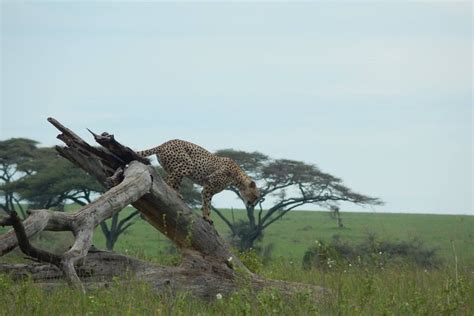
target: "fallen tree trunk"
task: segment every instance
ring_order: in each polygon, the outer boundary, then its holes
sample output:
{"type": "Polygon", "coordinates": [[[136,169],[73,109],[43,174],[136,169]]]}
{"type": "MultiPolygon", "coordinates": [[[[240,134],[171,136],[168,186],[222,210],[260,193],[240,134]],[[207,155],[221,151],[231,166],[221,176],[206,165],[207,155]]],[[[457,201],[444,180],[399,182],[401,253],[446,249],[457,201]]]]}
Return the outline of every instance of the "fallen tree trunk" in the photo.
{"type": "Polygon", "coordinates": [[[58,152],[63,156],[98,179],[103,184],[110,189],[97,200],[73,213],[61,213],[44,210],[33,211],[29,217],[22,223],[13,217],[4,219],[0,224],[13,226],[14,230],[0,236],[0,255],[5,254],[19,244],[22,251],[44,263],[18,265],[0,264],[0,272],[6,272],[18,277],[29,273],[34,280],[53,287],[63,275],[72,284],[83,288],[94,287],[106,284],[115,276],[121,276],[130,272],[138,278],[150,283],[157,293],[164,291],[184,291],[203,298],[213,298],[218,293],[229,294],[237,289],[242,280],[255,291],[269,286],[278,289],[284,293],[290,295],[297,291],[308,290],[312,292],[315,298],[320,298],[325,291],[322,287],[303,284],[266,280],[250,272],[229,249],[225,242],[221,239],[214,227],[191,210],[173,189],[168,186],[149,164],[148,160],[137,156],[135,152],[115,141],[113,136],[106,133],[99,135],[93,134],[95,139],[102,147],[92,147],[79,137],[54,119],[47,119],[63,133],[57,137],[66,143],[67,147],[57,147],[58,152]],[[114,253],[101,251],[90,251],[94,227],[122,209],[131,203],[146,219],[149,223],[173,242],[182,253],[182,264],[178,267],[163,267],[114,253]],[[70,231],[75,235],[75,241],[71,248],[62,255],[56,255],[34,248],[27,239],[43,230],[70,231]]]}

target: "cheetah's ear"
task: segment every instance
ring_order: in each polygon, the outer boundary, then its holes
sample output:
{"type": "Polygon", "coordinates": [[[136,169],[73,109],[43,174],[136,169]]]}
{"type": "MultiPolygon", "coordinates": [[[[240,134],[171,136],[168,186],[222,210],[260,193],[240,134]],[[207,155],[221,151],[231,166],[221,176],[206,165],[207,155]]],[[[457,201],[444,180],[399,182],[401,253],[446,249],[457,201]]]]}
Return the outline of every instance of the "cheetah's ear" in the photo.
{"type": "Polygon", "coordinates": [[[249,185],[251,189],[252,188],[256,188],[256,183],[253,181],[251,181],[249,185]]]}

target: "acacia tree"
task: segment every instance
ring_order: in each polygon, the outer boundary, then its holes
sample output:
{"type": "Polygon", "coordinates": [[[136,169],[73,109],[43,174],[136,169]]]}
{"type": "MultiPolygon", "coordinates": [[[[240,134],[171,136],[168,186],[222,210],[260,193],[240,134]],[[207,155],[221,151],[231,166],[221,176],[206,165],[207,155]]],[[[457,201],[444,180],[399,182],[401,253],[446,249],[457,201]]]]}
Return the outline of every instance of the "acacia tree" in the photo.
{"type": "MultiPolygon", "coordinates": [[[[232,158],[257,182],[260,189],[261,196],[254,207],[244,204],[246,208],[247,221],[231,222],[218,209],[212,208],[229,227],[233,235],[238,241],[238,249],[243,250],[252,248],[257,240],[262,238],[264,230],[292,210],[300,206],[308,204],[315,204],[327,208],[335,208],[339,202],[349,202],[361,205],[378,205],[383,203],[380,199],[357,193],[344,185],[341,179],[322,171],[315,165],[288,159],[273,159],[259,152],[252,153],[230,149],[217,151],[216,155],[232,158]]],[[[243,201],[237,189],[231,186],[228,190],[232,191],[243,201]]]]}
{"type": "Polygon", "coordinates": [[[31,174],[32,172],[28,166],[28,162],[32,160],[37,149],[37,142],[33,140],[24,138],[14,138],[3,141],[0,141],[0,210],[8,214],[9,214],[16,209],[19,210],[23,218],[27,216],[21,202],[21,198],[14,189],[13,183],[31,174]]]}
{"type": "Polygon", "coordinates": [[[65,201],[71,201],[80,205],[84,205],[91,202],[92,196],[95,193],[103,192],[103,189],[96,180],[92,178],[83,171],[76,168],[68,161],[57,154],[55,148],[37,148],[32,159],[24,163],[24,167],[31,171],[29,175],[13,183],[12,186],[15,190],[23,199],[28,200],[31,208],[56,208],[62,211],[65,201]]]}
{"type": "MultiPolygon", "coordinates": [[[[66,202],[70,201],[82,206],[91,203],[96,194],[104,192],[104,188],[92,177],[82,170],[77,168],[69,161],[58,155],[55,148],[36,148],[29,154],[29,159],[24,159],[19,166],[26,176],[9,182],[8,188],[10,192],[14,192],[17,200],[28,201],[30,208],[55,209],[62,212],[66,202]]],[[[134,211],[120,219],[118,213],[113,215],[111,220],[99,223],[106,240],[106,249],[112,250],[120,235],[124,233],[134,222],[138,215],[138,211],[134,211]]],[[[15,142],[11,147],[17,149],[14,151],[18,152],[18,142],[15,142]]],[[[24,209],[20,203],[19,208],[24,209]]]]}
{"type": "Polygon", "coordinates": [[[337,224],[339,228],[344,228],[344,223],[343,225],[342,218],[340,212],[340,207],[336,205],[331,205],[330,208],[330,216],[337,221],[337,224]]]}

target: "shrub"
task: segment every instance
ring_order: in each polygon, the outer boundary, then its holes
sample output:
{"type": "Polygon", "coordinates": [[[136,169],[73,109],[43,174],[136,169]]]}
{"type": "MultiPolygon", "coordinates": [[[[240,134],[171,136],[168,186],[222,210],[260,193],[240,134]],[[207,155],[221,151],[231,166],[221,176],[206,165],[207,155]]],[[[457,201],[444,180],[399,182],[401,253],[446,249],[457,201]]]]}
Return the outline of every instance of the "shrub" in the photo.
{"type": "Polygon", "coordinates": [[[238,251],[238,256],[241,262],[251,271],[255,273],[259,273],[261,270],[263,266],[263,261],[261,257],[259,256],[255,250],[251,248],[251,249],[243,251],[238,251]]]}
{"type": "Polygon", "coordinates": [[[420,239],[415,238],[405,241],[396,241],[378,240],[375,235],[370,234],[360,243],[355,245],[343,240],[337,235],[333,236],[332,240],[328,243],[318,241],[306,251],[303,257],[303,268],[308,269],[312,267],[316,267],[320,269],[325,269],[348,263],[360,265],[378,266],[382,267],[388,263],[398,263],[403,262],[412,263],[425,268],[431,268],[439,266],[441,262],[437,255],[437,248],[432,248],[426,247],[420,239]]]}
{"type": "Polygon", "coordinates": [[[333,245],[322,242],[317,240],[314,246],[310,247],[305,253],[303,257],[303,269],[309,269],[314,266],[321,269],[331,268],[341,261],[341,253],[333,245]]]}

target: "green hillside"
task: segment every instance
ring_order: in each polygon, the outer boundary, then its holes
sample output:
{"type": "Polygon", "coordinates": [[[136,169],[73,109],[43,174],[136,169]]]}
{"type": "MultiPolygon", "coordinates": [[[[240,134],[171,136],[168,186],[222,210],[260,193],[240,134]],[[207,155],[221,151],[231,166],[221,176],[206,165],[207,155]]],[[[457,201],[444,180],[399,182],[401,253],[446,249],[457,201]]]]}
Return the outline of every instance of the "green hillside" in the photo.
{"type": "MultiPolygon", "coordinates": [[[[453,259],[453,245],[460,262],[474,262],[474,217],[459,215],[400,214],[362,213],[343,213],[343,220],[345,228],[338,228],[335,221],[325,212],[292,211],[279,221],[268,227],[262,241],[262,245],[274,244],[273,258],[283,257],[297,260],[301,259],[306,249],[317,240],[330,240],[334,234],[353,242],[361,241],[370,233],[376,234],[378,238],[385,240],[408,240],[414,238],[420,238],[427,246],[439,248],[439,255],[445,260],[449,261],[453,259]]],[[[163,256],[163,250],[170,245],[161,234],[140,218],[125,235],[121,237],[116,245],[116,250],[142,253],[149,257],[163,256]]],[[[214,213],[213,218],[217,229],[221,235],[227,237],[230,231],[223,221],[214,213]]],[[[98,231],[95,235],[95,245],[99,247],[105,247],[105,242],[102,233],[98,231]]],[[[233,211],[235,221],[246,218],[243,211],[233,211]]],[[[231,210],[222,210],[228,218],[232,218],[231,210]]]]}
{"type": "MultiPolygon", "coordinates": [[[[272,258],[277,258],[281,257],[293,260],[300,261],[305,251],[318,240],[328,241],[335,235],[339,235],[342,239],[355,243],[362,240],[369,234],[375,234],[377,238],[383,240],[400,241],[418,238],[422,240],[426,246],[439,248],[438,253],[447,263],[451,263],[456,252],[459,262],[466,263],[474,262],[474,217],[463,215],[398,214],[376,213],[342,213],[345,228],[338,228],[335,220],[331,218],[327,212],[293,211],[266,229],[261,245],[273,244],[272,258]]],[[[137,219],[136,223],[123,235],[119,239],[115,247],[116,251],[130,253],[162,261],[166,255],[172,251],[171,245],[165,237],[142,219],[137,219]]],[[[50,244],[54,243],[58,247],[67,247],[72,238],[66,233],[55,233],[49,232],[42,235],[39,241],[50,244]]],[[[221,236],[228,237],[230,231],[223,221],[215,214],[213,214],[215,225],[221,236]]],[[[99,227],[94,236],[94,244],[99,248],[105,248],[105,239],[99,227]]],[[[244,212],[240,210],[233,210],[233,217],[235,221],[246,218],[244,212]]],[[[223,214],[232,220],[232,210],[222,210],[223,214]]],[[[125,216],[131,211],[130,207],[122,212],[120,216],[125,216]]]]}
{"type": "MultiPolygon", "coordinates": [[[[288,315],[472,315],[474,252],[474,216],[462,216],[356,213],[343,213],[345,229],[336,228],[336,222],[323,212],[294,212],[270,226],[263,240],[263,245],[274,243],[273,260],[260,271],[261,275],[268,278],[319,285],[334,290],[334,295],[318,305],[303,294],[284,300],[274,292],[252,293],[244,287],[230,297],[226,297],[213,303],[201,302],[182,293],[172,297],[155,296],[143,282],[129,283],[116,282],[109,288],[90,291],[85,295],[65,286],[52,291],[47,291],[33,285],[31,280],[17,281],[0,274],[0,302],[5,308],[0,314],[11,315],[26,315],[37,314],[62,315],[66,309],[72,314],[83,315],[102,315],[106,314],[123,315],[288,315]],[[334,269],[302,269],[301,262],[304,251],[318,240],[329,240],[335,234],[353,242],[363,240],[368,233],[374,233],[384,240],[408,240],[415,237],[423,240],[427,246],[439,247],[439,253],[446,264],[438,269],[428,270],[413,265],[361,266],[346,264],[334,269]],[[458,258],[458,265],[453,264],[454,252],[458,258]]],[[[119,240],[115,250],[166,264],[176,263],[180,260],[166,239],[143,220],[139,219],[119,240]]],[[[73,241],[69,233],[45,232],[33,242],[49,249],[64,250],[73,241]]],[[[25,256],[15,251],[0,258],[0,262],[17,262],[25,256]]],[[[228,231],[221,220],[214,216],[216,226],[222,236],[228,235],[228,231]]],[[[94,238],[95,245],[100,248],[106,245],[102,233],[97,231],[94,238]]],[[[234,211],[234,220],[243,218],[243,211],[234,211]]],[[[230,210],[223,210],[225,214],[232,218],[230,210]]],[[[124,217],[132,209],[122,211],[124,217]]]]}

